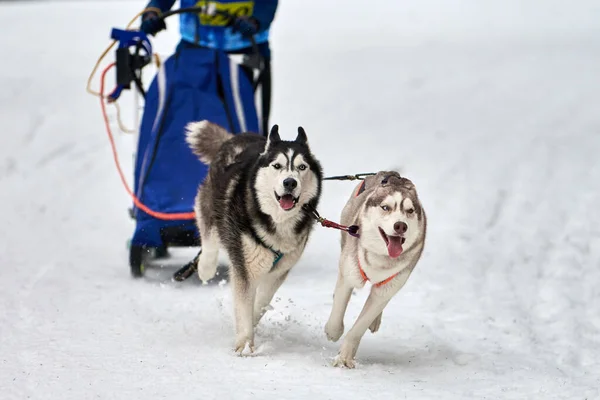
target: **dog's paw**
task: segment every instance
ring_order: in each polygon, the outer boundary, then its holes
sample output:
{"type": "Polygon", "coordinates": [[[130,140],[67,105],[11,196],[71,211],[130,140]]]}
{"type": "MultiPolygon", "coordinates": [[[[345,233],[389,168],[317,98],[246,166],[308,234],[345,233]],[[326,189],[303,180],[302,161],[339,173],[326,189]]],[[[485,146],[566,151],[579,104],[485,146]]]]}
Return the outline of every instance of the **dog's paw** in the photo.
{"type": "Polygon", "coordinates": [[[208,267],[198,264],[198,276],[201,281],[205,284],[207,284],[216,274],[217,269],[216,265],[213,267],[208,267]]]}
{"type": "Polygon", "coordinates": [[[344,357],[340,354],[338,354],[335,358],[333,364],[334,367],[345,368],[354,369],[356,365],[354,359],[352,358],[349,359],[344,357]]]}
{"type": "Polygon", "coordinates": [[[340,348],[340,350],[334,361],[334,366],[338,367],[355,368],[355,357],[358,347],[358,341],[350,339],[347,336],[340,348]]]}
{"type": "Polygon", "coordinates": [[[325,326],[325,332],[328,340],[334,342],[338,341],[343,334],[344,330],[344,326],[343,322],[341,323],[333,323],[329,320],[325,326]]]}
{"type": "Polygon", "coordinates": [[[382,318],[382,314],[379,314],[372,323],[369,327],[369,329],[372,333],[376,333],[379,329],[381,324],[382,318]]]}
{"type": "Polygon", "coordinates": [[[245,336],[239,336],[236,340],[234,352],[241,356],[253,354],[255,349],[254,346],[254,340],[245,336]]]}

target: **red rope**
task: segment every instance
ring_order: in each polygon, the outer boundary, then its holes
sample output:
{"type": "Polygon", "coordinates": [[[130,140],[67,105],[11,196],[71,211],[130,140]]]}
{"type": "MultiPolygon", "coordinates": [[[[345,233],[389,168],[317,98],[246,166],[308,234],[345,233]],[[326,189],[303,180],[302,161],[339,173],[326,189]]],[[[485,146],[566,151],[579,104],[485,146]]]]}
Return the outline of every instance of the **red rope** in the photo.
{"type": "Polygon", "coordinates": [[[348,227],[334,222],[326,219],[323,219],[321,222],[322,226],[327,227],[338,229],[346,231],[348,230],[348,227]]]}
{"type": "Polygon", "coordinates": [[[337,229],[348,232],[349,234],[353,236],[358,237],[358,231],[359,227],[355,225],[349,226],[342,225],[326,219],[321,217],[317,217],[318,222],[320,222],[323,227],[325,227],[337,229]]]}
{"type": "Polygon", "coordinates": [[[101,108],[107,133],[109,138],[116,167],[122,182],[127,192],[131,197],[136,207],[142,210],[148,214],[158,219],[165,220],[191,220],[195,219],[195,212],[179,213],[165,213],[153,211],[141,202],[128,186],[120,165],[114,140],[106,110],[106,107],[104,101],[104,92],[105,76],[110,69],[116,65],[113,62],[104,69],[101,76],[100,89],[100,96],[101,108]]]}

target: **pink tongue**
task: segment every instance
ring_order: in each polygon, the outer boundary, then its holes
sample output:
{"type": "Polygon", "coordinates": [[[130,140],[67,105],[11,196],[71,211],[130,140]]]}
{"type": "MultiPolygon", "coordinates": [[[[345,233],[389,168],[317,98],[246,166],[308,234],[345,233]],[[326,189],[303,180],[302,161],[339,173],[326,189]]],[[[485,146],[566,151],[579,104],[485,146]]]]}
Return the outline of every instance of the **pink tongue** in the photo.
{"type": "Polygon", "coordinates": [[[388,236],[388,253],[390,257],[395,258],[396,258],[401,255],[402,251],[403,251],[402,244],[402,238],[400,237],[388,236]]]}
{"type": "Polygon", "coordinates": [[[288,210],[294,207],[294,199],[292,195],[285,195],[281,197],[279,201],[281,208],[285,209],[283,210],[288,210]]]}

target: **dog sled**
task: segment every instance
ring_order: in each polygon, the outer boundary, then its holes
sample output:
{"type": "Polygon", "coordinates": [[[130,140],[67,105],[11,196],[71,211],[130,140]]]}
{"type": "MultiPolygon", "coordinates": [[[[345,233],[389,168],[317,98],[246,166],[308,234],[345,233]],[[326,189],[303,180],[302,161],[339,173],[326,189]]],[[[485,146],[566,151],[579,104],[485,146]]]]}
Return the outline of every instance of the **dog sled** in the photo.
{"type": "MultiPolygon", "coordinates": [[[[223,51],[193,46],[181,46],[160,65],[147,90],[142,85],[142,70],[156,58],[148,37],[143,31],[113,28],[110,36],[118,46],[115,52],[115,62],[107,67],[102,73],[100,96],[105,122],[121,178],[133,200],[129,215],[136,223],[129,244],[129,264],[132,277],[143,277],[144,265],[149,259],[165,257],[170,247],[200,247],[201,241],[195,222],[193,206],[198,186],[205,178],[209,168],[194,156],[185,140],[185,126],[192,121],[208,120],[228,128],[233,134],[247,131],[263,134],[255,97],[264,64],[255,41],[251,53],[246,55],[228,54],[223,51]],[[142,117],[136,133],[137,140],[134,158],[133,188],[129,189],[118,162],[105,108],[104,80],[106,73],[114,66],[116,70],[116,87],[106,98],[109,103],[115,103],[124,90],[133,90],[144,99],[142,117]]],[[[225,12],[198,6],[166,12],[159,17],[164,18],[185,12],[198,13],[221,13],[223,18],[235,18],[225,12]]],[[[141,15],[140,12],[130,24],[141,15]]]]}

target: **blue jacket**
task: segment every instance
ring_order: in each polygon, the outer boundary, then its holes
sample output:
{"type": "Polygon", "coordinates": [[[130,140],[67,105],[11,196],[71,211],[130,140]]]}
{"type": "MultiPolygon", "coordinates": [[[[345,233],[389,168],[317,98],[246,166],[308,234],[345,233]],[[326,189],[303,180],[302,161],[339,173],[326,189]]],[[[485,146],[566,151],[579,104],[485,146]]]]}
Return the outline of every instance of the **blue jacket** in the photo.
{"type": "MultiPolygon", "coordinates": [[[[226,27],[227,19],[217,15],[213,17],[205,15],[200,16],[189,13],[179,14],[180,22],[180,32],[182,40],[195,45],[197,39],[200,46],[227,51],[235,51],[251,47],[250,41],[242,37],[240,33],[234,33],[230,27],[226,27]]],[[[268,42],[270,26],[274,18],[275,12],[278,5],[278,0],[221,0],[219,1],[210,1],[209,5],[215,5],[218,10],[224,10],[236,15],[246,15],[254,17],[259,22],[259,31],[254,37],[258,45],[268,42]]],[[[173,6],[176,0],[150,0],[147,7],[156,7],[164,12],[170,10],[173,6]]],[[[206,0],[180,0],[180,7],[184,8],[196,6],[202,6],[206,4],[206,0]]]]}

